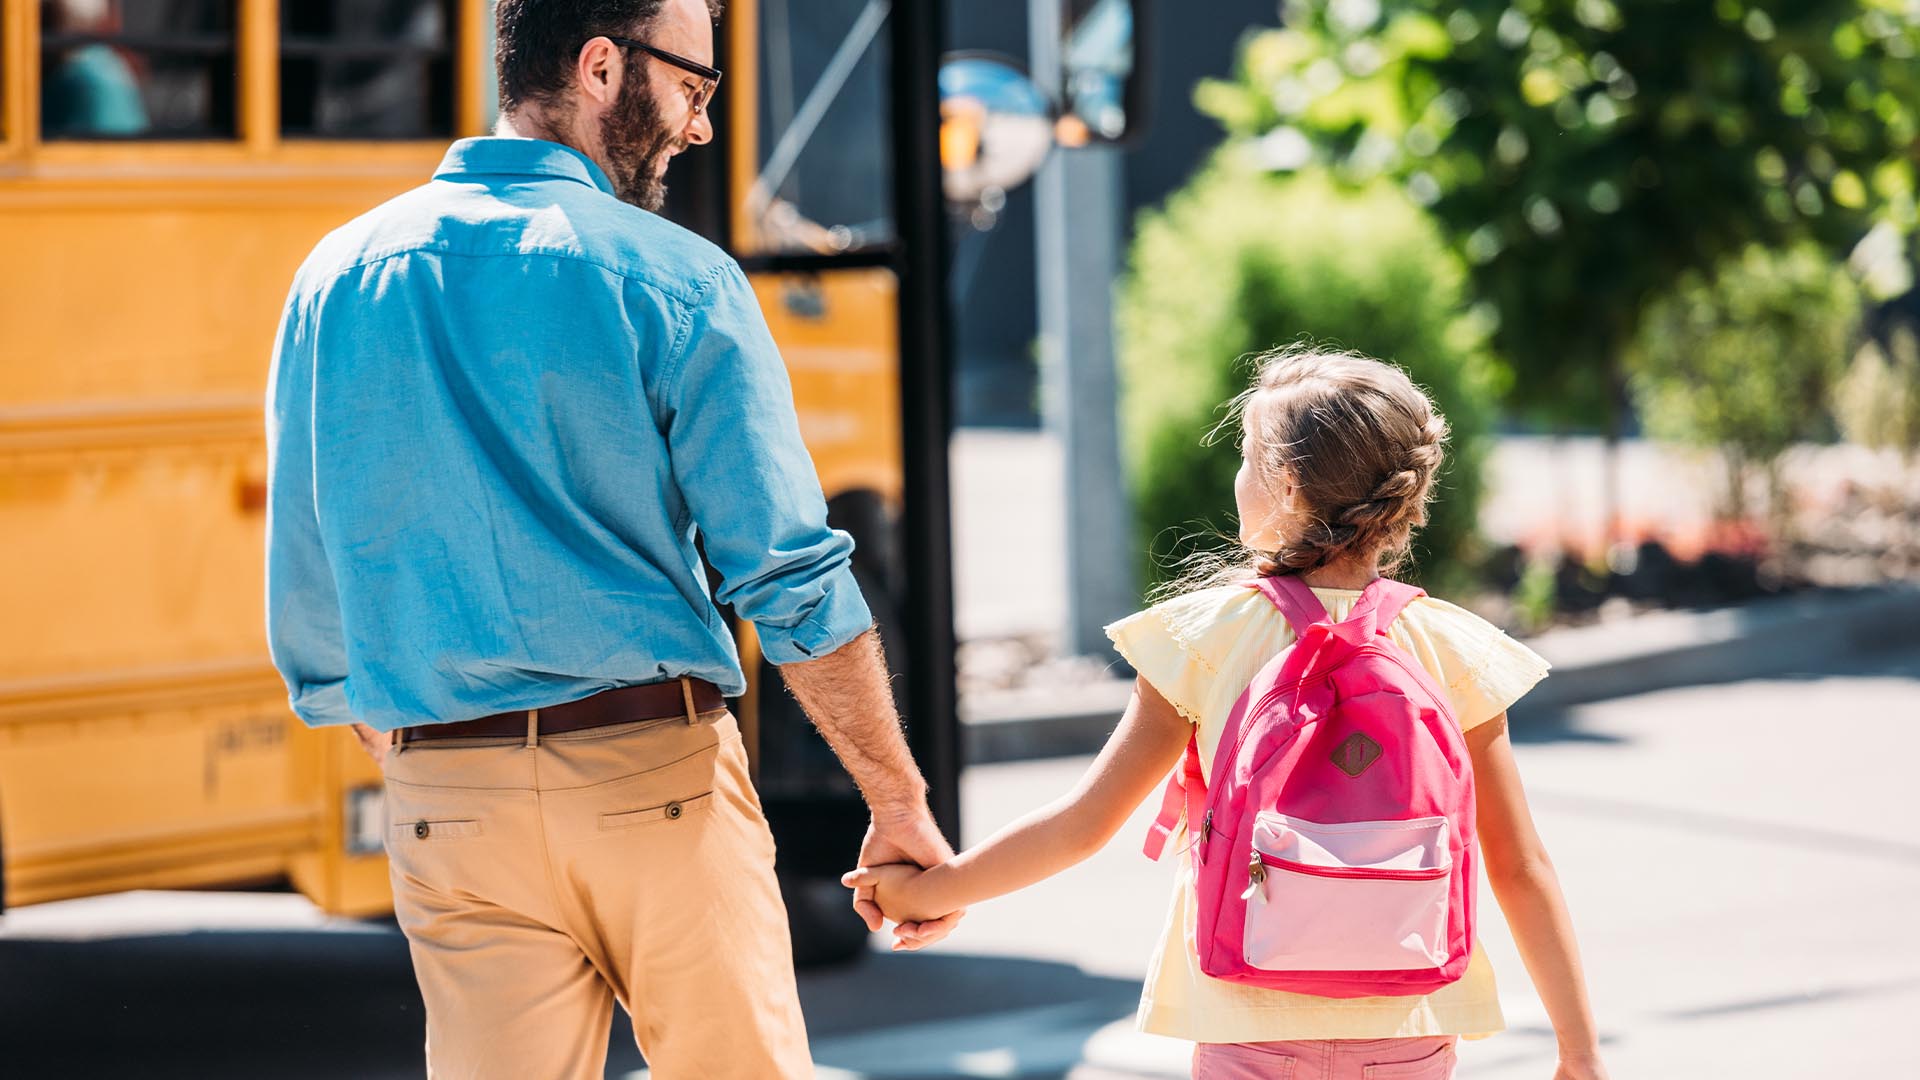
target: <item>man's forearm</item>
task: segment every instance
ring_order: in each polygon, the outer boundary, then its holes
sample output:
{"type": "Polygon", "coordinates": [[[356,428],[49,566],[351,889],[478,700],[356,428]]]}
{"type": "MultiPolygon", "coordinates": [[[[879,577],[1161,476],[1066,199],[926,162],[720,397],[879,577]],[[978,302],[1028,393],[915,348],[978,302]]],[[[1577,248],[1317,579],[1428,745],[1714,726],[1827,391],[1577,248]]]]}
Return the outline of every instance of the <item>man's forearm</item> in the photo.
{"type": "Polygon", "coordinates": [[[892,694],[884,654],[877,632],[869,631],[836,651],[819,659],[783,665],[780,670],[786,683],[861,790],[875,816],[906,816],[926,810],[926,786],[906,744],[892,694]]]}

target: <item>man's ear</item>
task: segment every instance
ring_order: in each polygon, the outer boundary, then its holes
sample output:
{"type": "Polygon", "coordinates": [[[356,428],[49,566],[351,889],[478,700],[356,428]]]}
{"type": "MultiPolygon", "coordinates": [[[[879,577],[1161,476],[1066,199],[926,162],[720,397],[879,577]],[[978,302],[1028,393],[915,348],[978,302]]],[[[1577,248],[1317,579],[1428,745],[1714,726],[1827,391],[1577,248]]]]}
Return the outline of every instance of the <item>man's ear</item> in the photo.
{"type": "Polygon", "coordinates": [[[617,97],[618,81],[622,72],[620,50],[604,37],[595,37],[583,45],[576,59],[576,80],[582,93],[597,104],[608,105],[617,97]]]}

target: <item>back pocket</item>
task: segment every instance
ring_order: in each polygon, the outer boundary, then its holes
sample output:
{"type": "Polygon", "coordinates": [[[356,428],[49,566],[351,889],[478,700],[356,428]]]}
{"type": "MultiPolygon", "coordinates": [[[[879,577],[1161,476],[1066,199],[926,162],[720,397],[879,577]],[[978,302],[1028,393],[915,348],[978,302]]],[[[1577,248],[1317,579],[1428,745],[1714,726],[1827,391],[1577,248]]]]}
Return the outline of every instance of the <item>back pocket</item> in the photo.
{"type": "Polygon", "coordinates": [[[678,821],[689,815],[709,810],[712,799],[712,791],[700,795],[639,809],[600,814],[599,827],[604,830],[621,829],[656,822],[678,821]]]}
{"type": "Polygon", "coordinates": [[[1364,1080],[1448,1080],[1453,1076],[1455,1068],[1455,1050],[1449,1043],[1423,1059],[1408,1062],[1366,1065],[1363,1070],[1364,1080]]]}
{"type": "Polygon", "coordinates": [[[1244,940],[1245,962],[1256,968],[1278,971],[1379,971],[1432,969],[1445,964],[1451,861],[1445,817],[1325,824],[1268,812],[1256,818],[1250,862],[1244,940]]]}
{"type": "Polygon", "coordinates": [[[481,834],[481,824],[478,820],[466,819],[439,820],[424,818],[415,820],[399,821],[392,824],[391,829],[395,841],[417,840],[422,841],[445,840],[476,836],[481,834]]]}

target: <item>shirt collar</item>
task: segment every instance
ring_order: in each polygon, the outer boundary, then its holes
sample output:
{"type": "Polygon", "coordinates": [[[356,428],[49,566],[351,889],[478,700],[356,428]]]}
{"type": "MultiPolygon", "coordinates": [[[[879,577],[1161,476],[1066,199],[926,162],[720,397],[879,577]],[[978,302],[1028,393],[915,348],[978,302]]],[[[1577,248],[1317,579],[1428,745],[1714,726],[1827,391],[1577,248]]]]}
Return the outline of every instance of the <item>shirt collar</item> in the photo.
{"type": "Polygon", "coordinates": [[[435,179],[456,179],[463,176],[502,175],[543,177],[573,181],[595,187],[609,195],[614,194],[613,186],[601,168],[585,155],[570,147],[546,140],[508,137],[476,137],[458,140],[451,145],[434,175],[435,179]]]}

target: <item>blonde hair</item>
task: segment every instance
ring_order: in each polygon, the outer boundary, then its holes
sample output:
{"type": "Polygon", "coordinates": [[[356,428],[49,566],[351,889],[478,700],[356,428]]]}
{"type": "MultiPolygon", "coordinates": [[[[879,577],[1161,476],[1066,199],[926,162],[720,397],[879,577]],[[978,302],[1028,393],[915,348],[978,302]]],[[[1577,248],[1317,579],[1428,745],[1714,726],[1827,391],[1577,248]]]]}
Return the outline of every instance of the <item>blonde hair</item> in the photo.
{"type": "Polygon", "coordinates": [[[1250,577],[1305,573],[1345,559],[1377,560],[1383,574],[1400,568],[1407,558],[1414,530],[1427,522],[1427,505],[1443,461],[1448,423],[1400,367],[1352,352],[1299,343],[1256,356],[1253,383],[1228,404],[1228,415],[1207,438],[1211,444],[1225,428],[1239,427],[1243,451],[1258,483],[1277,496],[1290,480],[1294,488],[1294,509],[1306,523],[1276,551],[1201,555],[1185,561],[1186,571],[1162,596],[1250,577]]]}

